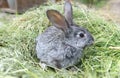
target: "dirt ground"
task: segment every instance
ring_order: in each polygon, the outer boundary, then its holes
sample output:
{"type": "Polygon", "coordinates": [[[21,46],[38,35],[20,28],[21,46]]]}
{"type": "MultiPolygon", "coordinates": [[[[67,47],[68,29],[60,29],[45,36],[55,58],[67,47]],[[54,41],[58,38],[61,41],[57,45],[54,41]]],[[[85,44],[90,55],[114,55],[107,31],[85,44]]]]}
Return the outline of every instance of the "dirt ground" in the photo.
{"type": "Polygon", "coordinates": [[[120,26],[120,0],[109,0],[109,1],[104,7],[99,10],[104,17],[108,20],[115,22],[120,26]]]}

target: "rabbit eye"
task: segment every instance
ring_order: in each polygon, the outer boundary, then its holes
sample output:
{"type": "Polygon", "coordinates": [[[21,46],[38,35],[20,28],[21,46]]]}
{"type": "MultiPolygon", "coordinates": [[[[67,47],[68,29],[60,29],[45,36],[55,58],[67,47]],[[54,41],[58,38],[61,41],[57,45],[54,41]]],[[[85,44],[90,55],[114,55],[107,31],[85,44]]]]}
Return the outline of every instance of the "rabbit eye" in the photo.
{"type": "Polygon", "coordinates": [[[85,37],[85,35],[82,31],[80,34],[79,32],[76,36],[76,37],[81,38],[85,37]]]}
{"type": "Polygon", "coordinates": [[[83,35],[85,34],[81,33],[78,35],[82,38],[85,36],[83,35]]]}
{"type": "Polygon", "coordinates": [[[76,33],[76,35],[77,38],[81,38],[85,37],[85,33],[83,32],[80,32],[76,33]]]}

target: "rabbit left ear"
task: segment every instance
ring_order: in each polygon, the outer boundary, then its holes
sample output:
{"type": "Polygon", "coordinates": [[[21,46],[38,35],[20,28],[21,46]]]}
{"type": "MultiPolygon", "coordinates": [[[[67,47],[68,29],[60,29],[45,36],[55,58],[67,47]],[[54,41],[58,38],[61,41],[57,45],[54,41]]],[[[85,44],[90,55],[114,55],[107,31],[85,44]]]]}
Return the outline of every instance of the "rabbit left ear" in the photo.
{"type": "Polygon", "coordinates": [[[64,5],[64,11],[65,17],[67,21],[69,24],[70,25],[74,24],[73,23],[73,15],[72,6],[70,0],[64,0],[66,1],[64,5]]]}
{"type": "Polygon", "coordinates": [[[68,24],[64,16],[57,11],[55,10],[49,10],[45,13],[47,13],[47,16],[50,21],[50,23],[51,21],[53,25],[62,30],[65,32],[66,32],[68,28],[68,24]]]}

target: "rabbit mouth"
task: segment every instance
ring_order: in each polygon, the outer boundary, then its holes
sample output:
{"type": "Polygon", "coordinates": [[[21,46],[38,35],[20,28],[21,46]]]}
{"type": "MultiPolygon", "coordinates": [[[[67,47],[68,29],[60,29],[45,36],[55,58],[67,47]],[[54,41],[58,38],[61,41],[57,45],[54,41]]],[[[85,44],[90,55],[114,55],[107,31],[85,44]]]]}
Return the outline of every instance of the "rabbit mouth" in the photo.
{"type": "Polygon", "coordinates": [[[90,40],[89,42],[88,40],[88,44],[85,46],[89,46],[94,44],[94,40],[90,40]]]}
{"type": "Polygon", "coordinates": [[[94,44],[94,42],[90,43],[89,43],[82,48],[85,49],[85,48],[90,46],[94,44]]]}

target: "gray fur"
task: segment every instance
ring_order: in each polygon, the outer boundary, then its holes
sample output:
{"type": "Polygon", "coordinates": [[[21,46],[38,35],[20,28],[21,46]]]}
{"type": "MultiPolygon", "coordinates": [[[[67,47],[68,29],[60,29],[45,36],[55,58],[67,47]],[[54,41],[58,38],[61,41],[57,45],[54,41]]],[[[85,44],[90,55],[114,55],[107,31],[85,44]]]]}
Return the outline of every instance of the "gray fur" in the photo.
{"type": "MultiPolygon", "coordinates": [[[[40,61],[44,63],[48,66],[55,68],[66,68],[75,64],[79,62],[80,58],[82,57],[83,49],[87,46],[93,44],[94,40],[92,36],[86,29],[81,27],[74,24],[73,25],[73,20],[70,24],[71,18],[69,22],[68,21],[67,17],[62,16],[59,12],[55,10],[51,10],[51,15],[50,13],[49,15],[50,12],[47,12],[48,19],[51,21],[54,26],[52,26],[48,27],[45,31],[36,38],[36,46],[37,56],[40,60],[40,61]],[[56,22],[57,19],[56,16],[52,15],[55,13],[58,17],[59,16],[63,19],[61,20],[65,20],[67,21],[62,21],[63,24],[56,22]],[[82,34],[80,38],[80,33],[83,33],[84,35],[82,38],[82,34]],[[61,25],[65,25],[67,26],[62,26],[61,25]],[[61,26],[62,27],[58,27],[60,26],[61,26]]],[[[65,4],[65,7],[68,7],[67,5],[72,7],[73,6],[69,5],[71,3],[68,1],[66,1],[67,4],[68,5],[65,4]]],[[[67,8],[69,9],[68,11],[71,9],[69,8],[67,8]]],[[[66,12],[67,10],[67,9],[65,9],[66,12]]],[[[71,12],[70,14],[72,14],[71,12]]],[[[72,15],[71,16],[72,18],[72,15]]]]}

